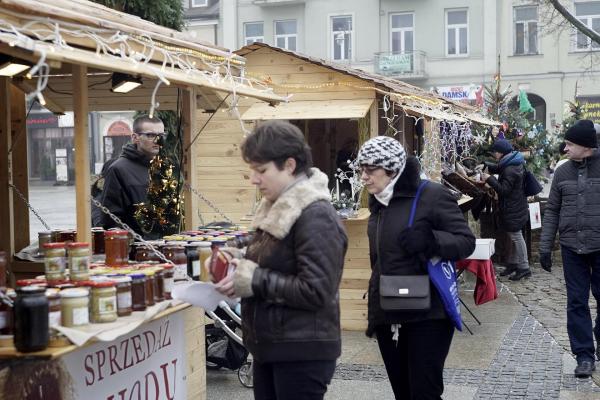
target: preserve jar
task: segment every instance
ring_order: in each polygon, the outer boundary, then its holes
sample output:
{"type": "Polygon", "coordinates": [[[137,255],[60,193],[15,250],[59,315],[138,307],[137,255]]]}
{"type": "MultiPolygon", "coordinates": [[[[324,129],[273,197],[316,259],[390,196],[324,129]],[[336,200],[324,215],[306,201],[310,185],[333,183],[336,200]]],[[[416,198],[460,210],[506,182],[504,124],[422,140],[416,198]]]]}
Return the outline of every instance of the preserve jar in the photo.
{"type": "Polygon", "coordinates": [[[132,280],[130,276],[116,276],[110,278],[116,283],[117,307],[117,314],[119,317],[131,315],[132,311],[132,280]]]}
{"type": "Polygon", "coordinates": [[[6,252],[2,251],[0,251],[0,288],[2,288],[6,287],[6,275],[8,260],[6,254],[6,252]]]}
{"type": "Polygon", "coordinates": [[[74,230],[63,230],[59,232],[59,242],[66,242],[64,243],[73,242],[76,240],[76,231],[74,230]]]}
{"type": "Polygon", "coordinates": [[[173,299],[171,295],[174,281],[174,266],[167,263],[158,265],[163,269],[163,290],[164,298],[167,300],[173,299]]]}
{"type": "Polygon", "coordinates": [[[117,298],[115,282],[111,281],[96,281],[92,287],[91,292],[91,321],[94,323],[114,322],[117,318],[117,298]]]}
{"type": "Polygon", "coordinates": [[[143,243],[135,243],[134,245],[136,249],[135,254],[135,262],[146,262],[155,261],[160,262],[160,259],[157,254],[143,243]]]}
{"type": "Polygon", "coordinates": [[[199,253],[199,247],[197,243],[192,243],[185,246],[187,259],[187,275],[191,278],[196,281],[200,280],[201,271],[201,267],[199,253]]]}
{"type": "Polygon", "coordinates": [[[65,256],[66,255],[65,248],[65,243],[48,243],[44,245],[45,256],[44,260],[46,280],[49,281],[64,280],[65,278],[66,261],[65,256]]]}
{"type": "Polygon", "coordinates": [[[142,273],[135,273],[129,275],[133,281],[131,282],[132,288],[132,311],[142,311],[146,310],[146,275],[142,273]]]}
{"type": "Polygon", "coordinates": [[[155,303],[155,272],[151,269],[146,269],[142,271],[146,278],[146,282],[145,286],[146,290],[146,306],[153,306],[155,303]]]}
{"type": "Polygon", "coordinates": [[[181,246],[168,245],[163,247],[163,253],[168,260],[174,264],[174,280],[177,281],[183,280],[187,280],[187,257],[185,253],[185,248],[181,246]]]}
{"type": "Polygon", "coordinates": [[[129,240],[127,231],[121,230],[110,230],[105,232],[104,236],[105,238],[105,250],[106,258],[105,262],[107,266],[114,267],[120,267],[128,264],[129,250],[129,240]]]}
{"type": "Polygon", "coordinates": [[[105,240],[104,236],[105,232],[103,228],[99,227],[95,227],[91,229],[92,233],[92,254],[104,254],[105,250],[105,240]]]}
{"type": "Polygon", "coordinates": [[[67,243],[68,255],[68,259],[70,279],[72,281],[79,281],[88,280],[90,276],[89,270],[90,258],[90,250],[88,242],[73,242],[68,244],[67,243]]]}
{"type": "Polygon", "coordinates": [[[61,303],[61,326],[68,327],[80,326],[89,324],[89,291],[85,288],[71,288],[60,291],[61,303]]]}
{"type": "Polygon", "coordinates": [[[206,267],[206,260],[211,258],[212,255],[211,244],[210,242],[200,242],[196,244],[198,248],[199,257],[200,275],[200,281],[207,282],[209,281],[209,275],[208,270],[206,267]]]}
{"type": "Polygon", "coordinates": [[[153,269],[155,273],[154,278],[154,296],[155,302],[160,302],[165,300],[164,293],[164,269],[156,265],[153,269]]]}
{"type": "Polygon", "coordinates": [[[17,350],[21,352],[30,352],[43,350],[48,346],[49,336],[49,308],[48,301],[45,295],[45,288],[33,286],[28,286],[17,289],[17,296],[14,305],[14,344],[17,350]]]}
{"type": "Polygon", "coordinates": [[[48,231],[41,231],[43,232],[38,232],[38,253],[40,256],[44,254],[44,247],[43,249],[44,244],[52,242],[52,232],[48,231]]]}
{"type": "Polygon", "coordinates": [[[53,327],[61,325],[61,305],[59,289],[51,288],[50,289],[46,289],[45,293],[48,300],[49,308],[49,327],[53,327]]]}

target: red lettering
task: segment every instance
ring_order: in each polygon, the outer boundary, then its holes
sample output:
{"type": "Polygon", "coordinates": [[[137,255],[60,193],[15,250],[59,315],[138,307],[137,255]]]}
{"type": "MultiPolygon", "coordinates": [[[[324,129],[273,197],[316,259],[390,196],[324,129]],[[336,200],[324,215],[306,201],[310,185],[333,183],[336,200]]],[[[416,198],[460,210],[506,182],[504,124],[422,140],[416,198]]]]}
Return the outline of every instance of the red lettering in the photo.
{"type": "Polygon", "coordinates": [[[159,367],[163,370],[163,376],[165,385],[166,395],[166,399],[169,400],[173,400],[176,390],[176,367],[177,359],[175,359],[170,363],[172,363],[174,368],[173,375],[173,393],[171,396],[169,389],[169,382],[167,370],[168,366],[168,363],[163,364],[159,367]]]}
{"type": "Polygon", "coordinates": [[[156,341],[156,337],[153,331],[145,331],[143,334],[145,338],[148,352],[147,351],[148,359],[153,352],[154,352],[154,348],[156,341]],[[149,335],[151,336],[152,340],[152,345],[150,345],[149,335]]]}
{"type": "Polygon", "coordinates": [[[132,400],[134,394],[134,390],[137,388],[138,397],[136,398],[139,400],[141,400],[141,386],[140,381],[136,381],[134,385],[131,390],[130,397],[129,395],[129,400],[132,400]]]}
{"type": "Polygon", "coordinates": [[[126,339],[121,342],[121,350],[125,353],[124,354],[123,359],[124,360],[123,365],[123,369],[126,369],[134,365],[133,360],[133,355],[131,358],[131,363],[127,364],[128,359],[127,354],[128,356],[128,347],[129,339],[126,339]],[[124,352],[123,350],[123,346],[124,348],[124,352]]]}
{"type": "Polygon", "coordinates": [[[90,374],[90,378],[88,381],[88,376],[85,377],[85,380],[86,386],[90,386],[94,383],[95,379],[94,371],[92,365],[93,361],[93,357],[91,354],[87,354],[84,360],[84,368],[86,372],[90,374]]]}
{"type": "Polygon", "coordinates": [[[155,373],[151,371],[145,375],[145,400],[149,400],[149,376],[152,376],[154,383],[155,400],[158,400],[159,398],[160,389],[159,388],[158,379],[155,373]]]}
{"type": "Polygon", "coordinates": [[[96,355],[97,366],[98,372],[98,381],[104,380],[103,379],[102,372],[102,368],[104,365],[106,360],[105,359],[105,355],[104,350],[100,350],[95,353],[96,355]]]}
{"type": "MultiPolygon", "coordinates": [[[[124,400],[127,389],[122,389],[118,394],[120,395],[119,400],[124,400]]],[[[105,400],[114,400],[114,395],[112,395],[105,400]]]]}
{"type": "Polygon", "coordinates": [[[138,364],[146,359],[145,355],[141,348],[140,336],[136,335],[131,338],[131,340],[134,348],[137,361],[136,364],[138,364]],[[141,360],[140,358],[140,352],[142,356],[141,360]]]}
{"type": "Polygon", "coordinates": [[[168,335],[169,322],[171,322],[167,319],[165,322],[165,329],[161,347],[165,347],[171,344],[171,340],[170,335],[168,335]],[[167,339],[168,337],[168,341],[167,343],[167,339]]]}
{"type": "Polygon", "coordinates": [[[116,373],[114,368],[112,368],[116,365],[117,372],[120,372],[122,369],[119,365],[116,359],[117,355],[117,349],[115,345],[111,345],[108,347],[109,357],[109,361],[111,372],[111,376],[115,374],[116,373]]]}

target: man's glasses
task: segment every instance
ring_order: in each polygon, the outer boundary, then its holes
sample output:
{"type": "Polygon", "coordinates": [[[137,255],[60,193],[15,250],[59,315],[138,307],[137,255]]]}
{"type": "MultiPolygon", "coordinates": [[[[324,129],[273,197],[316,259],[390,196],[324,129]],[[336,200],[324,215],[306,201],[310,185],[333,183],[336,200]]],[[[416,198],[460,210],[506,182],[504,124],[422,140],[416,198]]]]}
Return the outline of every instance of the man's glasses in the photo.
{"type": "Polygon", "coordinates": [[[164,141],[165,136],[166,136],[164,132],[160,133],[152,132],[137,132],[137,135],[144,136],[149,140],[153,142],[158,144],[162,144],[164,141]]]}

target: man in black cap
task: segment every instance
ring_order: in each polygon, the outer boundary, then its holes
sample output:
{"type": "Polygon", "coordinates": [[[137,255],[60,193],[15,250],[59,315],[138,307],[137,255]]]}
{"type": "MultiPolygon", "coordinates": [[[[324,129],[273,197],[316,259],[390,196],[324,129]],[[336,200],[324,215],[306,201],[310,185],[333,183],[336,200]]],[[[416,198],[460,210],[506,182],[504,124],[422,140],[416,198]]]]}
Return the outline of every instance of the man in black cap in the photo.
{"type": "Polygon", "coordinates": [[[508,234],[511,246],[506,262],[506,267],[499,275],[504,276],[512,275],[509,279],[515,281],[532,276],[528,261],[527,249],[522,231],[529,218],[528,203],[524,191],[524,159],[522,154],[514,150],[510,142],[505,139],[497,139],[490,149],[499,164],[487,168],[492,173],[498,173],[498,178],[483,173],[482,178],[499,196],[500,228],[508,234]]]}
{"type": "Polygon", "coordinates": [[[600,305],[600,156],[597,150],[597,137],[593,122],[589,120],[580,120],[567,130],[565,137],[565,150],[569,161],[556,169],[544,215],[540,245],[540,265],[550,273],[552,265],[551,253],[556,233],[558,229],[567,293],[567,327],[571,349],[577,360],[575,375],[582,378],[590,377],[595,369],[595,357],[600,358],[600,314],[596,314],[595,326],[592,330],[592,322],[588,303],[590,288],[597,304],[600,305]],[[597,340],[595,352],[593,334],[597,340]]]}

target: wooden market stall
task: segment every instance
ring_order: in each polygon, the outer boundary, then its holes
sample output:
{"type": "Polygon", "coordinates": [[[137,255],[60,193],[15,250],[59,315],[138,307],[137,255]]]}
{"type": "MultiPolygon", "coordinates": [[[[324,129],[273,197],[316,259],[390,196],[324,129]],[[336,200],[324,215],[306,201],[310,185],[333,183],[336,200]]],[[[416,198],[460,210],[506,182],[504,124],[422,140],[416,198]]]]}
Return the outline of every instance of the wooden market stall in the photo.
{"type": "MultiPolygon", "coordinates": [[[[249,182],[248,168],[241,159],[240,148],[244,135],[252,129],[258,121],[273,119],[289,120],[303,131],[313,151],[314,164],[329,176],[331,189],[336,188],[334,175],[346,160],[354,157],[359,145],[370,137],[385,134],[395,136],[411,154],[423,154],[424,159],[429,159],[427,173],[434,179],[440,179],[439,151],[428,151],[423,144],[435,142],[440,121],[489,123],[486,119],[477,115],[472,107],[450,101],[403,82],[357,70],[350,67],[259,43],[240,48],[236,53],[247,58],[246,75],[273,87],[275,93],[290,97],[290,101],[276,107],[249,99],[243,99],[239,105],[239,116],[223,113],[199,114],[197,124],[205,127],[197,142],[197,163],[196,174],[199,186],[208,199],[218,207],[218,212],[203,204],[199,204],[199,210],[208,222],[223,219],[223,213],[235,221],[249,222],[256,202],[256,191],[249,182]]],[[[366,224],[369,214],[365,208],[359,210],[358,217],[344,220],[350,240],[340,292],[343,329],[364,329],[366,325],[366,301],[363,296],[367,288],[370,274],[368,242],[366,235],[366,224]]]]}
{"type": "MultiPolygon", "coordinates": [[[[14,253],[29,244],[29,211],[26,204],[28,189],[26,115],[26,99],[35,100],[56,114],[73,110],[75,123],[76,205],[77,241],[91,242],[90,177],[88,111],[149,110],[181,110],[183,131],[185,183],[193,187],[197,186],[198,175],[194,173],[197,158],[190,145],[198,130],[195,116],[198,111],[212,110],[228,95],[234,102],[239,95],[276,104],[283,99],[261,84],[253,87],[244,76],[245,59],[224,49],[200,42],[184,34],[84,0],[0,0],[0,82],[0,246],[8,255],[8,271],[11,277],[43,273],[43,264],[13,260],[14,253]],[[139,86],[127,92],[117,92],[113,86],[116,78],[132,82],[139,86]]],[[[155,317],[154,323],[162,324],[169,319],[174,320],[179,337],[185,333],[185,341],[179,340],[176,351],[188,354],[188,361],[179,384],[187,387],[184,398],[205,398],[204,361],[204,330],[200,310],[181,305],[155,317]]],[[[186,229],[198,226],[196,196],[189,195],[185,197],[186,229]]],[[[72,348],[40,352],[39,357],[65,361],[66,353],[80,357],[87,349],[72,348]]],[[[6,360],[22,359],[36,364],[36,354],[23,357],[13,351],[0,351],[0,357],[6,360]]],[[[0,379],[20,364],[3,361],[0,379]]],[[[162,365],[153,365],[160,357],[150,361],[156,375],[168,373],[162,365]]],[[[78,399],[85,397],[89,388],[76,382],[78,399]]],[[[108,398],[103,391],[90,391],[88,398],[108,398]]],[[[126,372],[125,376],[131,383],[145,377],[126,372]]],[[[94,368],[90,365],[80,364],[79,368],[94,368]]]]}

